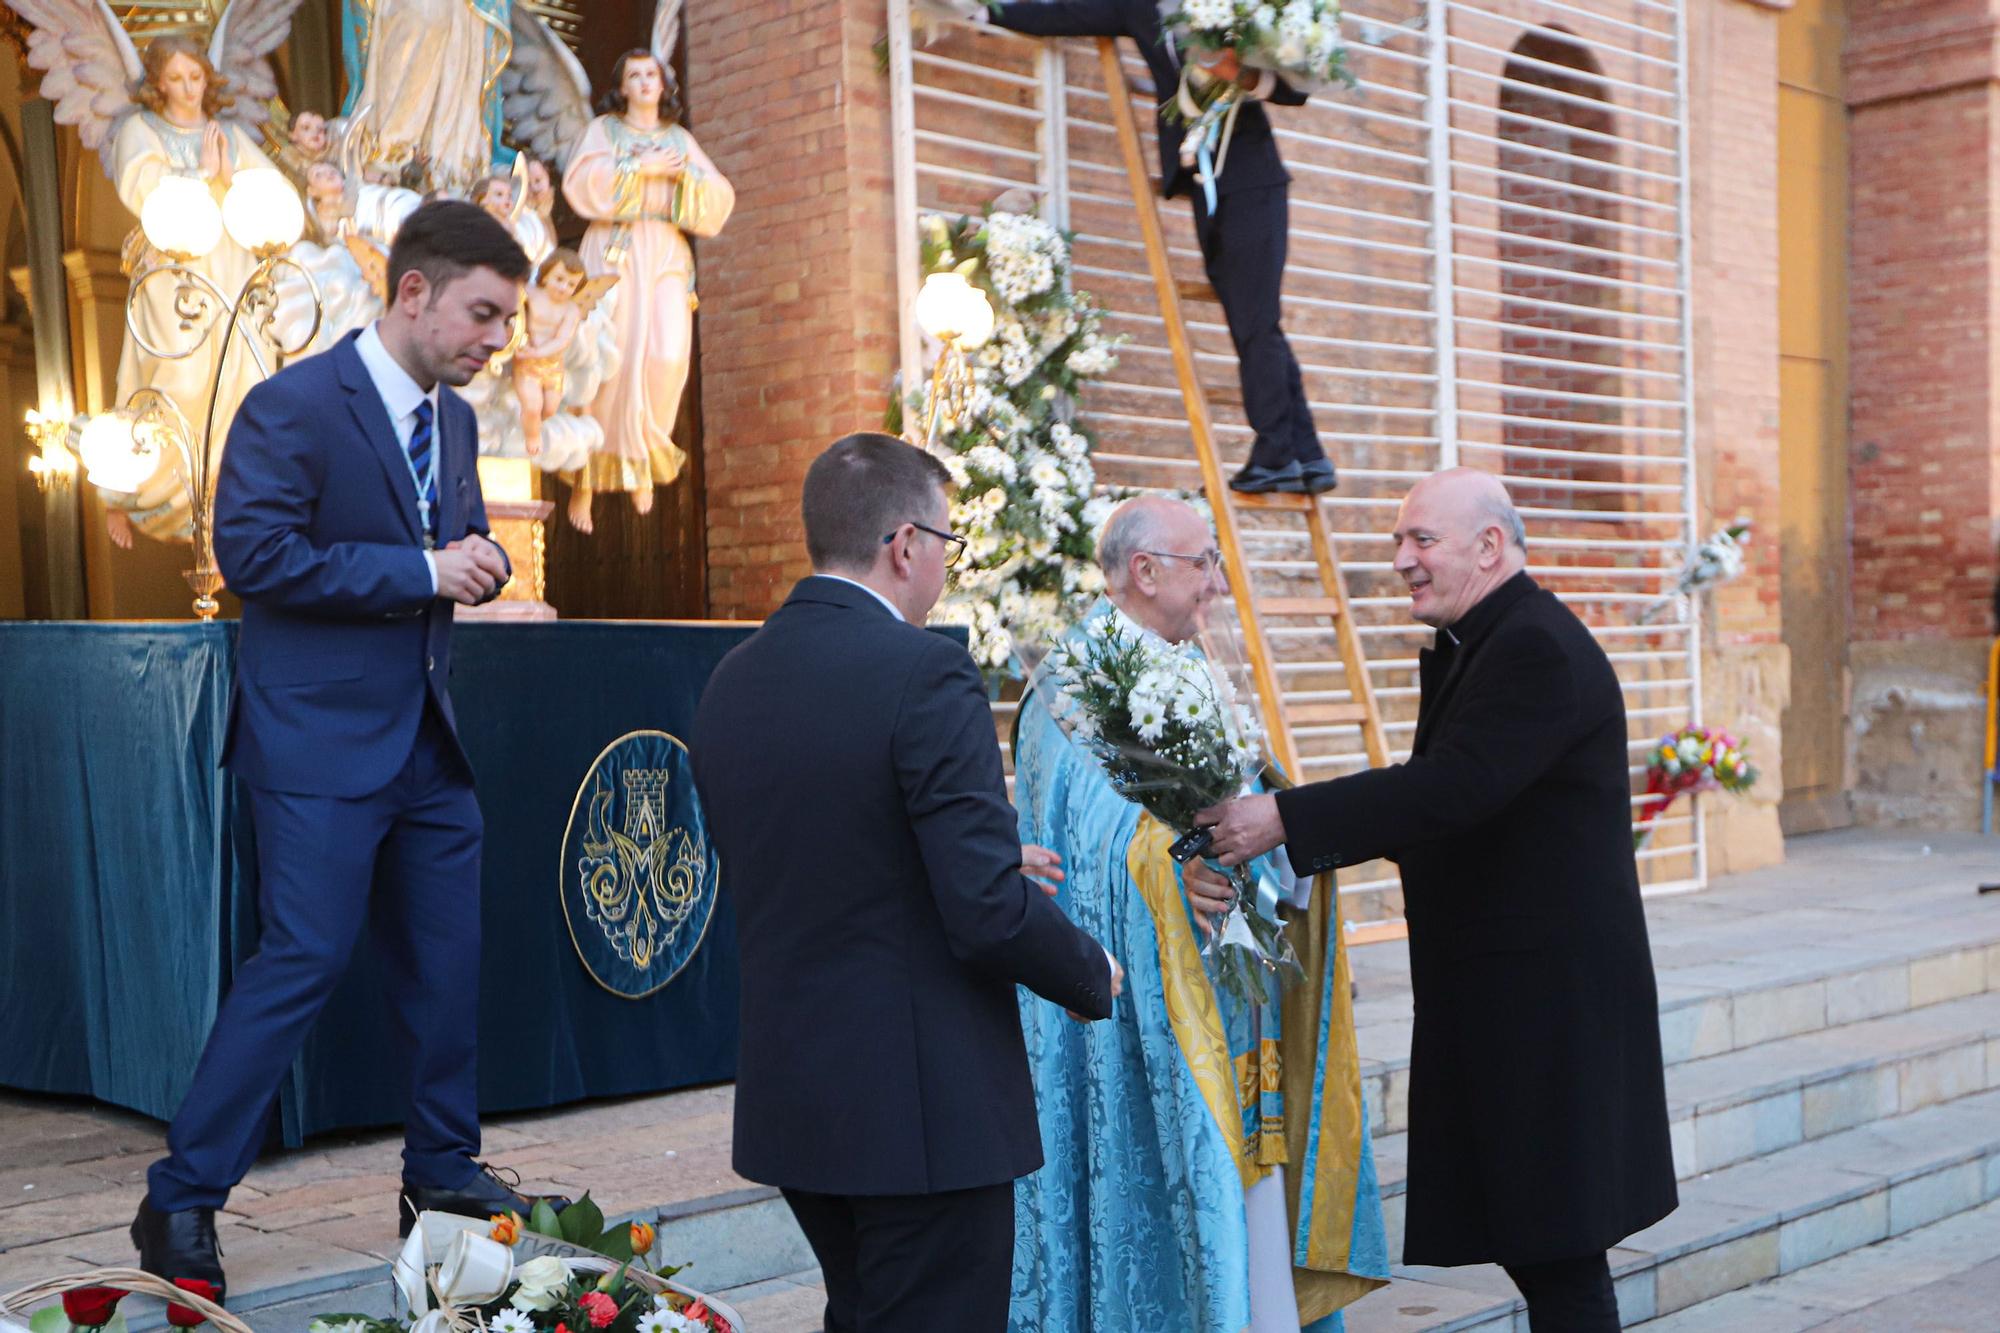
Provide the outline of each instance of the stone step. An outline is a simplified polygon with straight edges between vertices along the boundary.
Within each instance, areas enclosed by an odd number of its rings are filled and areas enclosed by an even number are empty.
[[[1627,1325],[1657,1318],[1980,1207],[2000,1196],[2000,1091],[1988,1091],[1813,1140],[1683,1182],[1679,1210],[1611,1253],[1622,1318]],[[1490,1265],[1448,1269],[1398,1267],[1396,1282],[1349,1308],[1349,1333],[1512,1333],[1525,1327],[1522,1305],[1501,1269]],[[1391,1212],[1391,1254],[1399,1249],[1400,1201]]]
[[[1808,1035],[1822,1033],[2000,991],[2000,914],[1973,921],[1977,933],[1940,947],[1935,929],[1885,932],[1866,944],[1827,945],[1809,938],[1765,954],[1682,967],[1660,960],[1662,1052],[1669,1068]],[[1354,1014],[1373,1131],[1379,1136],[1406,1131],[1411,1001],[1404,976],[1393,973],[1381,981],[1363,975]],[[1656,959],[1664,951],[1656,937]]]
[[[1677,1177],[1682,1181],[1843,1131],[2000,1088],[2000,992],[1943,1004],[1889,1018],[1785,1040],[1669,1068],[1667,1072],[1669,1113]],[[1400,1207],[1407,1166],[1407,1131],[1375,1138],[1377,1174],[1387,1203],[1392,1199],[1391,1253],[1400,1249]]]
[[[1794,1273],[1726,1294],[1637,1326],[1646,1333],[1799,1333],[1813,1329],[1851,1333],[1931,1329],[1986,1330],[2000,1321],[2000,1201],[1991,1203]]]

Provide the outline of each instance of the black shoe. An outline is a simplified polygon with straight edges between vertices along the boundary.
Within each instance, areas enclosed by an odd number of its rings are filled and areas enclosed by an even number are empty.
[[[1249,494],[1299,489],[1301,474],[1299,465],[1294,461],[1289,461],[1276,468],[1269,468],[1251,464],[1247,465],[1230,480],[1229,485],[1233,491]]]
[[[1315,495],[1335,489],[1338,483],[1335,467],[1329,459],[1322,458],[1300,465],[1301,489],[1303,493]]]
[[[139,1266],[145,1271],[171,1282],[177,1279],[204,1280],[214,1285],[214,1302],[222,1304],[226,1293],[213,1208],[199,1207],[170,1213],[156,1209],[148,1199],[143,1199],[128,1234],[140,1255]]]
[[[502,1181],[492,1167],[480,1162],[478,1173],[462,1187],[451,1189],[413,1185],[405,1181],[399,1196],[399,1236],[408,1236],[419,1212],[432,1211],[481,1218],[513,1212],[526,1221],[537,1202],[546,1202],[558,1213],[572,1201],[565,1196],[530,1196],[519,1193],[510,1182]]]

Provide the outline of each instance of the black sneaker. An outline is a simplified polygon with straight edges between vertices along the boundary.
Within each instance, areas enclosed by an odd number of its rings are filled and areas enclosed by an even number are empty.
[[[493,1167],[480,1162],[477,1174],[463,1186],[453,1189],[419,1186],[404,1182],[399,1197],[399,1236],[408,1236],[419,1213],[433,1211],[484,1219],[513,1211],[525,1220],[538,1202],[546,1202],[559,1212],[572,1201],[565,1196],[530,1196],[519,1193],[514,1187],[519,1181],[502,1181]]]
[[[1231,479],[1229,485],[1232,490],[1247,494],[1294,490],[1298,489],[1301,477],[1300,466],[1294,461],[1289,461],[1278,468],[1268,468],[1249,463]]]
[[[167,1213],[154,1207],[149,1198],[143,1199],[128,1234],[140,1255],[139,1268],[167,1281],[186,1279],[207,1281],[214,1286],[213,1301],[222,1305],[226,1291],[213,1208],[201,1207]]]

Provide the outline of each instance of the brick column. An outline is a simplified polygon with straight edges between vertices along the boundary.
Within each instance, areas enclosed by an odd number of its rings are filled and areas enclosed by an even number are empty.
[[[1698,536],[1704,537],[1740,514],[1752,517],[1758,527],[1744,575],[1704,598],[1703,723],[1728,727],[1744,737],[1764,775],[1748,797],[1703,800],[1712,876],[1782,860],[1778,805],[1783,793],[1781,718],[1790,693],[1790,658],[1781,638],[1778,496],[1779,482],[1778,234],[1777,225],[1778,91],[1777,14],[1753,4],[1717,0],[1688,8],[1693,334],[1696,411]]]
[[[884,0],[826,0],[806,6],[786,0],[743,0],[733,5],[689,7],[686,51],[698,116],[691,126],[704,148],[737,188],[737,208],[724,233],[699,245],[702,367],[711,607],[718,618],[767,614],[808,567],[798,515],[798,490],[809,461],[840,433],[879,426],[896,357],[896,306],[887,76],[878,72],[871,45],[885,32]]]
[[[2000,241],[2000,134],[1998,0],[1855,0],[1846,65],[1852,134],[1853,224],[1852,252],[1853,704],[1859,776],[1857,811],[1867,822],[1976,827],[1981,701],[2000,508],[2000,424],[1996,417],[1995,317],[2000,287],[1992,250]]]

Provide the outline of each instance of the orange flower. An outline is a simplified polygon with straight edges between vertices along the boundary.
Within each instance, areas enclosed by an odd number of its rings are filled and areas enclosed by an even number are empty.
[[[503,1214],[495,1214],[490,1217],[492,1225],[489,1235],[490,1239],[503,1245],[512,1246],[519,1238],[521,1227],[521,1220],[517,1213],[510,1211]]]
[[[636,1257],[648,1254],[655,1243],[656,1235],[655,1228],[647,1223],[636,1221],[630,1224],[631,1250]]]

